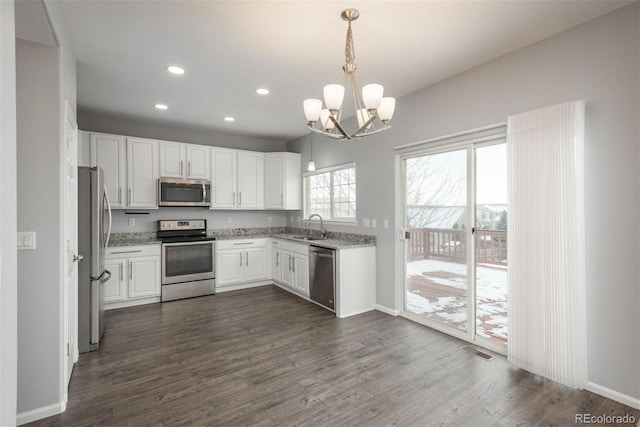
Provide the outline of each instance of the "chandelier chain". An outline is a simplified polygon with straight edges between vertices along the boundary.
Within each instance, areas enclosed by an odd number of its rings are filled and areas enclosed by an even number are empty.
[[[347,64],[353,64],[355,59],[355,51],[353,38],[351,24],[349,20],[347,33],[346,37],[345,52],[345,59]]]

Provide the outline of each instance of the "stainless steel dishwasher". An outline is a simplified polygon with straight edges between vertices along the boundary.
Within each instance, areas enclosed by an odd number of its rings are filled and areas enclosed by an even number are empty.
[[[310,256],[309,267],[310,299],[314,302],[330,310],[335,312],[335,293],[336,271],[335,250],[311,245],[309,248],[309,258]]]

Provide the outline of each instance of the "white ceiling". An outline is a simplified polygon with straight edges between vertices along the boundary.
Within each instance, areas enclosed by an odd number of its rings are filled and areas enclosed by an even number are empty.
[[[201,126],[220,131],[287,141],[308,133],[301,103],[307,97],[321,98],[323,84],[341,81],[346,25],[339,15],[344,8],[355,7],[361,11],[360,19],[353,23],[358,81],[362,84],[377,82],[385,85],[385,95],[398,98],[468,69],[630,3],[616,0],[527,1],[521,0],[499,1],[185,1],[46,0],[47,7],[59,8],[77,60],[78,104],[79,109],[123,115],[149,121],[161,121],[182,126]],[[187,70],[183,76],[172,76],[164,70],[167,64],[179,64]],[[262,98],[253,91],[260,86],[268,87],[272,94]],[[152,105],[160,102],[169,105],[168,111],[157,111]],[[231,114],[237,121],[228,124],[221,119]]]

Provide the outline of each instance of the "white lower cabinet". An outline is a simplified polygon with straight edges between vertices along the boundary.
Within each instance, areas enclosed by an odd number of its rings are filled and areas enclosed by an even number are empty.
[[[102,285],[105,305],[106,309],[122,307],[160,301],[161,288],[160,265],[160,245],[142,245],[140,246],[123,246],[107,248],[105,258],[105,269],[111,273],[110,279]]]
[[[287,287],[305,296],[309,296],[309,266],[308,245],[290,242],[277,239],[273,239],[272,244],[272,257],[276,258],[273,262],[273,280],[277,283]]]
[[[262,281],[269,280],[271,276],[270,253],[267,247],[267,239],[252,239],[224,240],[216,242],[216,288],[218,289],[230,286]]]

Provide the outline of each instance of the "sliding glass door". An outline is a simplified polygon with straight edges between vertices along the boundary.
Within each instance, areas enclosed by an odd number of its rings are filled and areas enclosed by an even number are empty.
[[[498,351],[504,351],[507,340],[506,249],[507,197],[506,186],[506,151],[503,139],[473,144],[458,144],[455,149],[423,151],[403,155],[405,250],[404,314],[411,319],[459,337]]]

